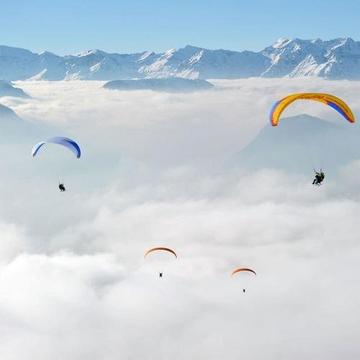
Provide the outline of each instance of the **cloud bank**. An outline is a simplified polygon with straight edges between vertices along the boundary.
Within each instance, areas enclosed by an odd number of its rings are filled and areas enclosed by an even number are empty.
[[[2,103],[14,109],[21,118],[40,126],[45,123],[55,127],[64,134],[76,137],[84,147],[84,157],[78,161],[53,148],[34,161],[20,150],[9,154],[1,169],[0,226],[2,237],[0,244],[0,321],[2,359],[23,359],[29,356],[39,359],[59,358],[76,359],[217,359],[221,357],[229,359],[287,359],[356,357],[360,355],[357,334],[360,293],[357,276],[360,251],[358,241],[358,216],[360,209],[358,183],[358,162],[343,165],[343,184],[329,178],[324,186],[313,189],[310,179],[268,169],[250,173],[241,168],[223,166],[223,160],[237,152],[254,137],[267,120],[268,110],[274,100],[289,92],[304,91],[326,91],[341,95],[359,114],[360,103],[356,97],[360,84],[356,82],[330,82],[312,79],[250,80],[216,81],[217,90],[192,94],[168,94],[149,92],[114,92],[101,89],[101,82],[18,82],[32,99],[2,98]],[[157,265],[143,259],[144,250],[157,245],[167,245],[177,250],[180,259],[168,262],[163,279],[159,280]],[[323,106],[299,104],[288,112],[306,112],[333,121],[337,116]],[[246,282],[247,292],[241,292],[246,279],[228,276],[236,266],[250,266],[258,272],[256,279]],[[70,189],[64,194],[57,193],[58,176],[64,177]]]

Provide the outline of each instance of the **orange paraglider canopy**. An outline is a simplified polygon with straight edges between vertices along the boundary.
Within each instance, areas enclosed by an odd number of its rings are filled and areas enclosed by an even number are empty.
[[[172,254],[177,258],[177,255],[175,251],[169,248],[165,247],[156,247],[152,248],[147,251],[146,252],[144,256],[144,258],[148,256],[147,255],[153,252],[160,251],[164,251],[168,252]]]
[[[231,274],[231,276],[235,275],[236,273],[243,272],[250,272],[254,274],[255,275],[257,275],[255,271],[249,268],[244,268],[245,267],[241,268],[236,268]]]

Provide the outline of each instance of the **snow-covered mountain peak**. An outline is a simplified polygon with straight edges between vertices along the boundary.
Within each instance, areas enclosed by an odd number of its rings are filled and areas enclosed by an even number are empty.
[[[355,55],[359,55],[360,53],[360,42],[355,41],[351,38],[346,38],[342,39],[339,39],[339,42],[330,49],[329,52],[339,53],[340,52],[345,54],[346,53],[352,56]]]
[[[47,51],[42,51],[37,55],[44,57],[59,57],[59,56],[51,52]]]
[[[199,52],[195,54],[190,58],[188,63],[191,65],[196,63],[200,61],[204,53],[204,50],[200,50]]]
[[[142,53],[137,61],[140,62],[144,61],[145,60],[154,55],[155,55],[155,53],[151,51],[146,51]]]
[[[88,49],[90,50],[86,50],[75,55],[75,56],[80,57],[84,57],[94,55],[98,55],[102,56],[106,54],[108,54],[107,53],[98,49]]]
[[[281,48],[285,46],[290,42],[291,42],[291,39],[285,38],[280,38],[271,46],[275,49]]]
[[[95,50],[87,49],[89,50],[85,50],[78,53],[73,56],[80,57],[86,56],[90,54]],[[67,56],[71,56],[73,55],[69,55]]]
[[[171,48],[173,49],[170,49],[166,51],[165,52],[162,57],[163,58],[168,58],[172,57],[177,50],[175,48]]]

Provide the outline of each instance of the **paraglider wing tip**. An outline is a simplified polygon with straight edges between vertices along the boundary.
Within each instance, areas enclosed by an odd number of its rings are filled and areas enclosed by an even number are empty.
[[[32,157],[35,157],[40,149],[45,143],[46,142],[42,141],[38,143],[33,146],[31,153]]]
[[[280,101],[276,101],[273,105],[270,111],[270,122],[272,126],[276,126],[278,125],[278,121],[275,116],[275,113],[274,115],[276,108],[277,110],[277,107],[281,100]]]

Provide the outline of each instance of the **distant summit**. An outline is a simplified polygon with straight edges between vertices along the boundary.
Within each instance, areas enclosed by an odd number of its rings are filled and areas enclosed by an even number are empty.
[[[234,162],[242,167],[253,169],[271,168],[284,170],[297,173],[304,173],[308,174],[314,168],[320,168],[335,171],[340,167],[360,158],[360,145],[359,138],[360,132],[357,126],[344,122],[339,121],[339,124],[334,124],[318,118],[303,114],[298,116],[287,118],[283,118],[280,125],[274,128],[268,123],[259,133],[256,138],[235,157]]]
[[[50,125],[39,123],[34,123],[23,119],[10,108],[1,104],[0,105],[0,141],[1,145],[10,144],[13,149],[11,151],[19,150],[14,144],[20,144],[24,147],[20,147],[20,149],[23,153],[30,153],[30,150],[33,144],[37,142],[41,139],[48,136],[56,131],[55,128]]]
[[[104,88],[116,90],[151,90],[155,91],[176,92],[191,92],[205,90],[212,88],[213,86],[211,83],[205,80],[197,79],[175,78],[146,79],[130,80],[118,80],[107,82],[104,86]]]
[[[0,97],[8,96],[17,97],[28,98],[29,96],[21,89],[13,86],[10,82],[6,81],[0,80]]]
[[[325,41],[318,39],[310,40],[281,38],[272,45],[259,52],[248,51],[212,50],[188,45],[179,49],[171,49],[161,53],[156,53],[149,51],[130,54],[109,53],[99,50],[88,50],[75,55],[60,56],[47,52],[36,54],[27,50],[5,46],[0,46],[0,79],[7,80],[41,79],[48,80],[76,79],[91,80],[120,80],[140,78],[160,78],[179,77],[191,79],[230,79],[254,77],[293,77],[314,76],[329,79],[339,79],[360,80],[360,42],[349,38],[341,38]]]
[[[0,121],[8,120],[8,119],[16,121],[18,120],[22,121],[16,114],[13,110],[8,107],[1,104],[0,105]]]

